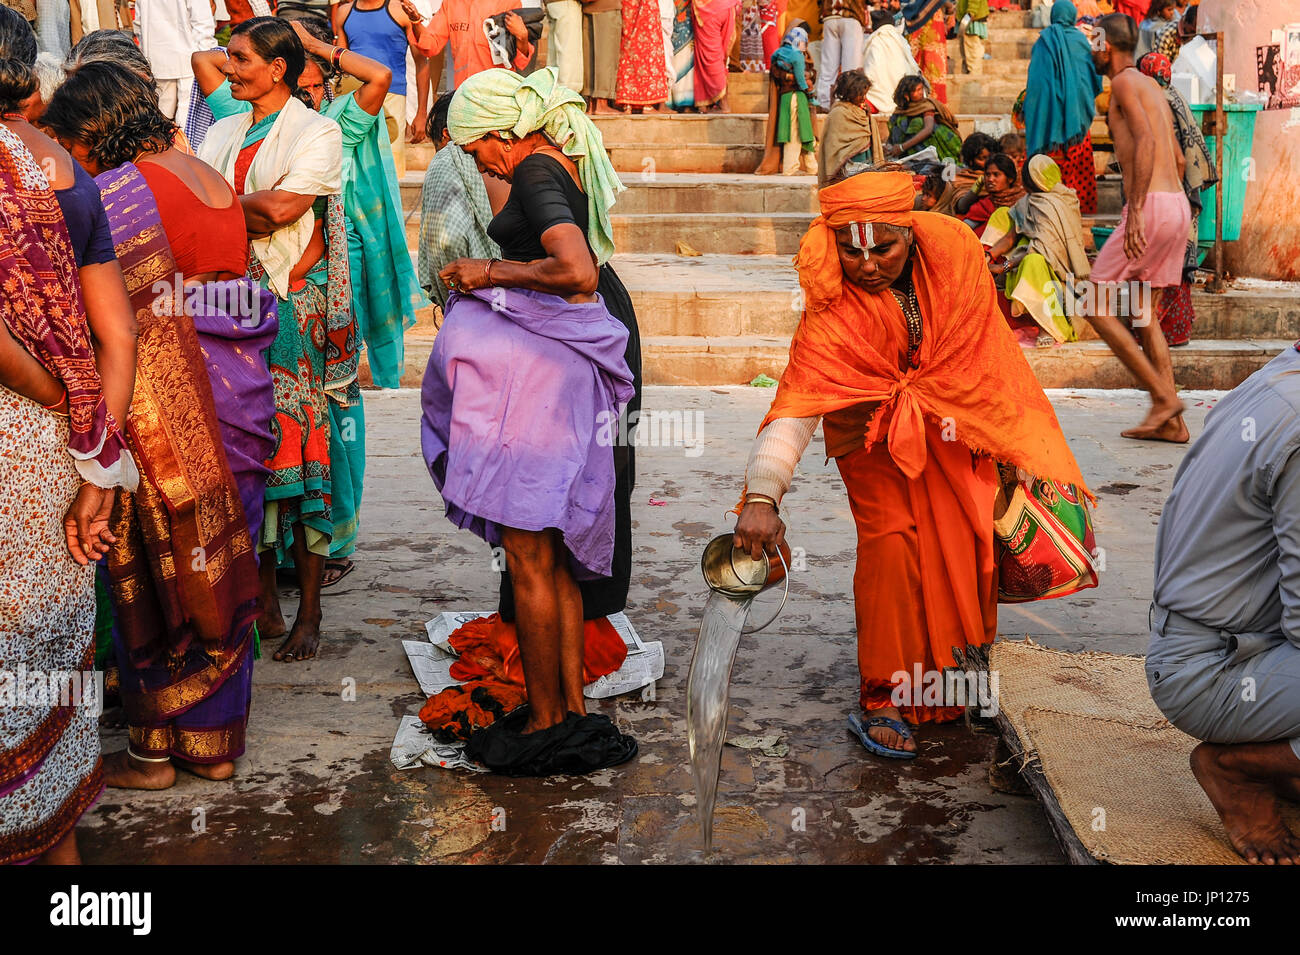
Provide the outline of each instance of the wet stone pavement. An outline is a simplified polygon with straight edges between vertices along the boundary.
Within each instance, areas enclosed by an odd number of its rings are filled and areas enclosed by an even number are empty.
[[[426,768],[397,772],[387,758],[398,720],[423,702],[400,641],[425,638],[424,622],[441,610],[494,610],[497,581],[487,546],[448,523],[419,454],[417,391],[367,392],[368,470],[355,572],[324,597],[324,641],[316,661],[277,664],[267,647],[257,665],[247,751],[231,781],[213,783],[181,772],[175,788],[155,793],[108,790],[78,827],[83,856],[89,863],[686,862],[827,863],[1062,862],[1037,802],[992,790],[987,776],[996,738],[958,724],[919,729],[920,759],[895,763],[870,756],[845,728],[858,696],[851,581],[855,534],[842,484],[817,435],[783,508],[790,544],[803,549],[807,568],[793,573],[789,605],[772,628],[742,639],[733,677],[728,735],[780,735],[790,750],[783,758],[725,746],[712,857],[702,857],[686,744],[684,687],[705,596],[697,560],[707,539],[729,528],[751,439],[772,395],[770,389],[649,387],[645,411],[675,415],[692,446],[641,446],[633,505],[635,562],[628,613],[643,640],[662,640],[668,661],[652,702],[634,696],[591,703],[639,739],[641,755],[630,764],[583,778],[515,779]],[[1052,392],[1059,418],[1101,505],[1094,518],[1106,561],[1100,587],[1072,598],[1001,608],[999,634],[1063,649],[1143,652],[1155,526],[1184,448],[1122,440],[1118,431],[1141,420],[1145,401],[1135,392]],[[1218,395],[1184,392],[1193,436]],[[124,730],[104,728],[105,752],[125,746]],[[660,426],[661,444],[675,434]]]

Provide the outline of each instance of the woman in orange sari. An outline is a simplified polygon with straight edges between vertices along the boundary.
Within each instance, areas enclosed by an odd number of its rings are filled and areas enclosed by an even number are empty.
[[[963,708],[922,699],[914,678],[960,664],[953,652],[991,643],[996,635],[997,584],[992,527],[1000,461],[1039,476],[1083,486],[1083,480],[1049,403],[1000,312],[979,241],[958,219],[912,210],[914,189],[907,173],[863,173],[819,192],[821,213],[801,242],[797,265],[806,308],[792,342],[789,362],[751,453],[735,544],[757,555],[783,545],[785,526],[778,515],[779,503],[819,420],[823,422],[827,454],[838,462],[859,534],[854,582],[862,706],[868,719],[849,718],[868,750],[892,758],[912,758],[917,750],[908,723],[952,721]]]

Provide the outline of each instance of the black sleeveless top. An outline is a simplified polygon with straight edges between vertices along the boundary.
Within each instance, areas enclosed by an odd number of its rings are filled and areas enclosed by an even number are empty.
[[[589,220],[587,198],[562,163],[551,156],[536,153],[522,160],[514,171],[509,199],[488,226],[488,235],[501,247],[503,259],[525,262],[548,257],[539,237],[550,228],[560,223],[573,223],[586,235]],[[583,601],[584,619],[594,619],[625,610],[632,566],[631,518],[630,499],[635,482],[634,446],[619,444],[613,449],[616,478],[615,499],[615,545],[610,578],[578,581]],[[640,411],[642,376],[640,337],[632,300],[612,267],[608,263],[600,268],[597,291],[609,312],[630,331],[624,357],[634,377],[635,395],[626,408],[633,421]],[[509,573],[502,574],[499,611],[506,622],[515,620],[514,595]]]

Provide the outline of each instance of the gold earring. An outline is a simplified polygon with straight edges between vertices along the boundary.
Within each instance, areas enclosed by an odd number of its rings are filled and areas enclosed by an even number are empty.
[[[510,141],[509,143],[508,141],[504,143],[504,150],[506,151],[510,151],[512,147]]]

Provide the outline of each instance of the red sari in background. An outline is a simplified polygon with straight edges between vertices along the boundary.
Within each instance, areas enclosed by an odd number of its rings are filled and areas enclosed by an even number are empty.
[[[1053,150],[1047,153],[1061,169],[1063,183],[1075,191],[1079,201],[1080,211],[1083,215],[1096,215],[1098,198],[1096,182],[1096,173],[1090,132],[1085,134],[1082,141],[1069,148]]]
[[[947,103],[946,87],[947,65],[946,39],[947,27],[944,15],[940,11],[928,24],[909,36],[911,50],[924,78],[931,88],[932,94],[939,102]]]
[[[734,39],[736,21],[735,12],[742,0],[693,0],[694,32],[695,36],[694,63],[695,105],[697,109],[712,106],[727,94],[728,55]]]
[[[660,17],[658,0],[622,0],[622,26],[619,62],[616,81],[616,103],[628,106],[657,106],[667,101],[669,94],[669,84],[666,69],[663,30]]]

